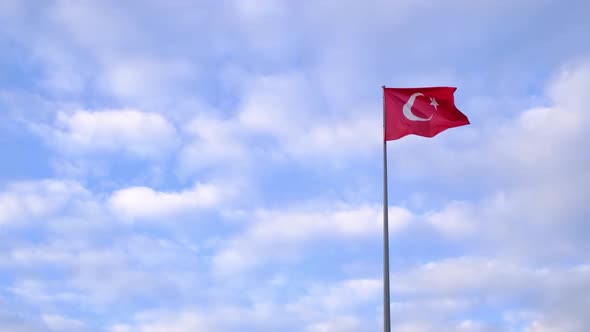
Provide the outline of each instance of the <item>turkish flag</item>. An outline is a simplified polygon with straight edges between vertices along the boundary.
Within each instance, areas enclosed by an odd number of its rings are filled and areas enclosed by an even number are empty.
[[[385,125],[384,136],[385,141],[398,139],[404,136],[411,134],[428,137],[432,137],[445,130],[451,128],[469,124],[468,118],[458,110],[454,103],[454,95],[455,87],[434,87],[412,88],[389,88],[383,87],[384,93],[384,121]]]

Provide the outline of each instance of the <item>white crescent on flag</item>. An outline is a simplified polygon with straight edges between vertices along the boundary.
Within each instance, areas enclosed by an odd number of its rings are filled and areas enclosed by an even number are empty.
[[[428,118],[423,118],[419,117],[414,114],[413,114],[411,110],[416,98],[419,96],[425,96],[421,93],[419,92],[415,92],[417,93],[412,94],[406,103],[404,104],[403,109],[403,113],[406,118],[411,121],[428,121],[432,119],[432,115]]]

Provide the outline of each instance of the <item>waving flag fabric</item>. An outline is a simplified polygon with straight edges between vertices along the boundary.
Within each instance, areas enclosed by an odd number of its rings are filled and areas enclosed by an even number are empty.
[[[385,141],[395,140],[407,135],[412,134],[427,137],[432,137],[445,130],[451,128],[469,124],[468,118],[458,110],[454,103],[454,95],[455,87],[434,87],[412,88],[388,88],[384,87],[384,101]]]

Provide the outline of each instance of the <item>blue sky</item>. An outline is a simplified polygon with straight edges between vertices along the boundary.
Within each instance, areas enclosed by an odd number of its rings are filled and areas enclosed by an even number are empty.
[[[473,125],[449,130],[432,139],[411,136],[389,143],[392,326],[398,332],[588,332],[590,295],[589,225],[590,165],[587,94],[590,89],[589,3],[585,1],[323,1],[305,2],[266,0],[182,1],[1,1],[0,7],[0,331],[83,332],[250,331],[360,332],[381,330],[381,225],[382,219],[381,86],[457,86],[456,103]]]

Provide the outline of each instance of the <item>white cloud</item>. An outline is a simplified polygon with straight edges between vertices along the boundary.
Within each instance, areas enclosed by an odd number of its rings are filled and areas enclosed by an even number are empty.
[[[173,315],[163,315],[157,318],[152,318],[129,330],[135,332],[173,332],[196,331],[209,331],[213,332],[218,331],[222,331],[210,324],[210,316],[198,314],[197,312],[186,311]]]
[[[5,190],[0,193],[0,224],[9,224],[27,221],[34,218],[42,218],[57,213],[68,205],[73,199],[89,197],[89,193],[81,186],[77,182],[53,180],[44,180],[40,181],[16,182],[9,184]]]
[[[294,314],[307,320],[321,320],[326,317],[336,315],[350,309],[367,303],[374,304],[380,297],[382,290],[382,283],[381,279],[374,279],[367,278],[363,279],[351,279],[329,284],[318,283],[309,287],[306,292],[294,301],[286,305],[286,310]]]
[[[251,78],[246,86],[239,108],[238,118],[240,123],[247,128],[263,134],[269,134],[281,138],[296,135],[302,127],[312,124],[311,113],[319,101],[310,89],[308,78],[299,72],[288,73]]]
[[[46,64],[46,69],[40,82],[42,87],[58,93],[78,93],[86,87],[91,71],[90,66],[85,66],[84,61],[68,50],[61,47],[55,43],[47,40],[41,40],[34,45],[36,56]]]
[[[50,330],[44,323],[35,318],[27,317],[22,315],[5,311],[8,306],[4,306],[3,310],[0,313],[0,330],[8,332],[56,332]]]
[[[368,109],[379,109],[379,104],[363,105],[349,105],[347,110],[331,112],[318,94],[312,90],[311,79],[298,71],[292,73],[254,78],[247,86],[242,102],[239,107],[238,120],[240,125],[256,134],[265,134],[275,139],[278,146],[279,153],[284,153],[305,159],[312,156],[318,158],[329,158],[334,156],[357,155],[364,152],[374,152],[378,149],[382,130],[379,113],[372,118]],[[317,113],[321,108],[327,111]],[[351,113],[360,115],[350,117]]]
[[[75,3],[61,0],[56,2],[48,8],[48,13],[51,19],[51,25],[60,29],[60,35],[76,45],[90,51],[97,51],[101,49],[106,53],[124,47],[126,43],[134,42],[135,45],[139,44],[141,32],[137,24],[137,19],[119,12],[116,7],[110,6],[107,2],[95,3]]]
[[[472,234],[477,231],[477,222],[481,221],[475,217],[474,208],[469,204],[465,202],[451,202],[443,209],[426,215],[427,221],[436,229],[447,235],[454,237],[455,236],[461,237],[463,236]]]
[[[177,97],[187,91],[188,82],[198,76],[199,71],[197,63],[190,55],[181,56],[161,47],[161,41],[153,38],[163,31],[153,31],[152,19],[145,21],[134,15],[128,15],[123,12],[137,12],[133,4],[119,4],[115,6],[108,2],[92,3],[74,3],[62,0],[36,6],[25,4],[18,7],[8,4],[7,11],[14,11],[19,14],[6,25],[20,25],[9,35],[17,41],[28,40],[22,47],[29,51],[36,66],[40,65],[40,72],[31,76],[46,93],[63,99],[64,94],[78,103],[80,95],[88,92],[94,96],[103,97],[136,107],[155,109],[159,107],[169,108],[179,100],[189,97]],[[162,18],[171,7],[153,3],[149,7],[158,13],[158,17]],[[37,23],[34,29],[25,23],[34,19]],[[174,16],[169,19],[179,19],[178,10]],[[37,15],[36,10],[43,11],[43,15]],[[187,52],[191,47],[181,47]],[[198,10],[186,10],[194,14]]]
[[[42,319],[52,331],[61,331],[66,332],[79,331],[83,331],[87,330],[86,325],[82,322],[78,320],[67,318],[59,315],[49,314],[45,314],[41,316]]]
[[[398,323],[393,323],[392,331],[393,330],[404,332],[436,332],[442,330],[452,332],[508,332],[509,330],[489,323],[471,320],[466,320],[454,323],[452,322],[444,322],[430,323],[425,319],[421,321]]]
[[[244,128],[240,127],[237,122],[230,119],[224,120],[210,116],[201,115],[194,118],[185,128],[189,136],[189,141],[182,148],[179,154],[179,173],[182,175],[192,174],[201,170],[206,167],[213,166],[223,167],[223,169],[239,166],[240,167],[247,167],[247,162],[255,152],[252,147],[247,145],[247,137],[244,132]]]
[[[513,328],[527,326],[526,331],[575,331],[585,331],[590,323],[582,308],[586,308],[588,301],[586,294],[590,284],[588,264],[570,267],[536,268],[528,266],[521,262],[512,262],[496,259],[483,259],[463,257],[459,258],[427,263],[393,275],[393,297],[405,299],[392,307],[394,315],[405,318],[410,326],[422,321],[423,327],[416,327],[416,331],[435,331],[434,326],[447,324],[449,317],[455,317],[469,308],[485,308],[492,313],[491,308],[499,309],[498,316],[503,319],[494,326],[488,326],[469,321],[444,330],[455,331],[509,331]],[[435,305],[425,305],[424,300],[432,301]]]
[[[293,56],[299,47],[300,30],[292,28],[297,24],[298,13],[294,9],[294,5],[275,0],[261,0],[257,1],[247,0],[229,1],[227,10],[231,17],[232,27],[235,31],[235,35],[231,35],[235,43],[241,47],[244,55],[249,55],[258,61],[263,61],[270,65],[282,62]]]
[[[357,318],[353,316],[338,316],[340,317],[335,317],[328,321],[318,323],[314,323],[308,326],[304,331],[311,332],[334,332],[338,331],[347,332],[355,332],[366,331],[366,326]]]
[[[241,331],[253,328],[256,330],[268,330],[268,328],[277,325],[273,320],[272,314],[275,310],[268,310],[264,308],[249,308],[235,307],[230,305],[220,306],[212,305],[204,309],[193,307],[188,307],[173,311],[152,311],[142,312],[136,315],[134,321],[130,323],[114,325],[111,329],[112,332],[122,331],[129,332],[173,332],[196,331],[209,331],[213,332],[230,331]]]
[[[104,60],[105,71],[101,83],[101,88],[105,91],[124,100],[129,100],[141,105],[146,99],[157,100],[166,99],[166,94],[173,93],[173,87],[179,87],[183,81],[187,81],[191,76],[196,74],[196,69],[191,63],[180,60],[174,60],[162,58],[131,58],[122,60],[118,57],[115,59]]]
[[[158,299],[161,304],[179,301],[190,295],[190,290],[199,288],[206,273],[205,264],[199,261],[198,248],[193,244],[159,238],[126,234],[115,237],[108,246],[102,246],[84,241],[71,241],[57,236],[46,243],[38,244],[24,244],[9,250],[0,257],[0,268],[10,267],[11,270],[22,272],[24,277],[17,280],[10,286],[9,291],[21,300],[34,305],[54,308],[69,304],[84,305],[99,311],[113,304],[126,305],[134,304],[138,299],[142,301]],[[48,278],[41,272],[49,269],[61,278]]]
[[[332,210],[272,211],[261,210],[251,216],[253,223],[247,226],[243,233],[231,239],[225,241],[221,249],[213,258],[214,270],[222,274],[232,274],[258,265],[266,261],[290,256],[293,251],[298,251],[305,243],[324,238],[353,238],[372,237],[378,235],[382,228],[382,214],[381,209],[375,206],[339,206],[335,205]],[[391,207],[389,216],[391,232],[401,231],[413,217],[411,213],[401,208]]]
[[[310,127],[306,130],[302,130],[298,135],[284,145],[283,148],[295,155],[303,160],[310,157],[314,157],[319,159],[328,158],[338,158],[355,157],[360,158],[367,155],[375,155],[376,151],[381,147],[382,131],[381,121],[378,116],[372,117],[368,115],[367,116],[335,118],[329,119]],[[362,108],[368,111],[364,114],[372,114],[366,108]]]
[[[54,128],[45,131],[47,140],[58,149],[68,154],[79,155],[101,153],[123,152],[137,157],[153,159],[161,157],[173,151],[178,143],[176,130],[172,124],[159,114],[155,113],[147,113],[129,109],[120,110],[78,111],[70,114],[59,112]]]
[[[132,221],[138,219],[158,219],[176,216],[185,213],[205,208],[210,208],[215,206],[225,198],[228,192],[213,184],[208,184],[196,183],[194,187],[185,191],[175,192],[160,192],[147,187],[132,187],[119,190],[113,193],[109,199],[108,204],[111,210],[117,215],[126,220]]]
[[[180,174],[190,174],[207,167],[216,166],[226,169],[238,165],[245,169],[264,160],[292,158],[305,163],[316,160],[337,160],[353,156],[357,157],[375,153],[379,149],[382,132],[380,115],[370,111],[381,107],[377,104],[365,105],[351,105],[346,112],[331,112],[321,101],[321,96],[310,90],[310,79],[300,72],[291,72],[274,75],[244,77],[246,84],[235,114],[224,118],[202,114],[195,117],[185,129],[191,138],[189,142],[183,146],[179,159]],[[327,110],[319,115],[314,111],[323,108]]]
[[[529,282],[536,279],[542,280],[546,272],[542,269],[537,270],[527,268],[515,263],[483,258],[463,257],[459,258],[452,258],[426,263],[392,276],[397,281],[392,284],[392,290],[399,294],[427,294],[431,296],[458,296],[488,292],[496,296],[513,296],[515,291],[527,292],[530,287],[536,287]]]
[[[380,294],[379,281],[372,279],[350,279],[329,283],[315,283],[308,285],[298,294],[294,294],[294,298],[278,301],[272,294],[269,299],[265,296],[254,296],[241,306],[232,306],[224,299],[220,304],[214,301],[205,307],[187,307],[173,311],[149,311],[138,313],[132,321],[111,326],[111,332],[140,332],[201,330],[212,331],[279,331],[362,331],[363,327],[372,326],[376,322],[364,320],[365,316],[349,314],[351,310],[367,304],[372,305],[372,300]],[[245,292],[250,294],[255,293],[255,287]],[[264,289],[263,293],[268,294],[271,289]]]

